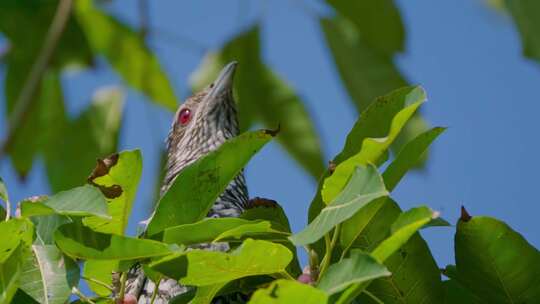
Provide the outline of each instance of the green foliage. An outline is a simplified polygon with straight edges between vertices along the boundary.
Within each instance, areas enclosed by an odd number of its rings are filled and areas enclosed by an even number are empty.
[[[505,6],[511,14],[515,22],[521,36],[522,42],[522,46],[524,55],[540,63],[540,36],[538,35],[540,27],[540,4],[538,1],[516,0],[505,0],[504,2]]]

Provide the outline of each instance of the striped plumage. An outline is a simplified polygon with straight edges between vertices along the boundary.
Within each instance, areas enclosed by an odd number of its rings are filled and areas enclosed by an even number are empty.
[[[166,173],[161,190],[162,195],[166,192],[182,169],[221,145],[222,143],[238,134],[238,126],[234,99],[232,93],[232,84],[236,63],[234,62],[227,65],[221,72],[216,81],[200,92],[187,99],[179,108],[172,123],[167,142],[167,160]],[[229,185],[216,201],[208,215],[210,217],[238,217],[248,205],[248,194],[243,173],[240,173]],[[139,265],[129,271],[125,294],[136,296],[139,304],[149,304],[155,288],[155,283],[145,277]],[[180,285],[173,279],[163,279],[159,285],[159,290],[154,301],[155,304],[166,304],[173,297],[187,292],[188,288]],[[199,248],[211,250],[228,250],[227,244],[200,244]]]

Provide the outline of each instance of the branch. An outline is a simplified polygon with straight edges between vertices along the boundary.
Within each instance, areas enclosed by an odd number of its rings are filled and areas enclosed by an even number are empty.
[[[72,0],[60,0],[51,25],[48,31],[42,48],[29,74],[17,99],[13,110],[8,120],[6,137],[0,147],[0,161],[9,148],[13,140],[17,129],[21,127],[33,103],[33,98],[44,74],[48,67],[69,18],[71,12]]]

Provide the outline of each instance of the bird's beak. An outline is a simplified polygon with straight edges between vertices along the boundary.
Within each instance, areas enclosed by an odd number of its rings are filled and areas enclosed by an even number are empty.
[[[213,84],[214,84],[207,96],[208,101],[212,102],[214,99],[218,99],[222,97],[229,92],[232,91],[234,74],[236,69],[237,63],[238,62],[234,61],[225,66],[221,71],[219,75]]]

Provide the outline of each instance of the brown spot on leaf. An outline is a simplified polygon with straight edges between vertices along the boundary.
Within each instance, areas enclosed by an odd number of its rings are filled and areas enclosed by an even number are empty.
[[[106,198],[113,199],[118,197],[122,195],[123,189],[120,187],[122,186],[116,185],[117,184],[108,187],[106,186],[101,185],[93,184],[94,186],[98,187],[103,194]]]
[[[461,213],[460,220],[464,222],[467,222],[471,220],[472,218],[472,217],[467,211],[464,206],[461,206]]]
[[[329,161],[328,168],[329,173],[331,174],[335,171],[337,164],[335,162],[331,161]]]
[[[103,159],[98,159],[97,162],[96,166],[91,174],[88,178],[88,183],[92,183],[93,180],[97,178],[105,175],[109,173],[110,169],[118,162],[119,154],[115,153]]]
[[[277,129],[273,130],[269,129],[265,129],[264,132],[264,133],[273,136],[271,137],[275,137],[280,131],[280,125],[279,123]]]

